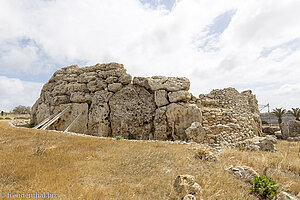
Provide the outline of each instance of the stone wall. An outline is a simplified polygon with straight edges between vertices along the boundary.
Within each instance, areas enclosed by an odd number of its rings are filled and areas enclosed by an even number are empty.
[[[40,97],[32,108],[32,123],[37,124],[52,115],[60,112],[70,105],[71,109],[52,125],[48,129],[63,130],[81,113],[83,113],[77,122],[69,131],[99,136],[112,137],[120,135],[126,138],[138,139],[177,140],[193,140],[192,133],[202,140],[197,142],[209,142],[220,143],[225,141],[230,143],[250,138],[256,135],[261,135],[261,123],[255,97],[249,90],[241,93],[232,88],[221,90],[213,90],[210,94],[200,95],[198,99],[189,94],[190,82],[187,78],[167,77],[162,76],[144,77],[132,77],[128,74],[122,64],[111,63],[107,64],[98,64],[94,66],[81,68],[75,65],[63,68],[55,72],[49,81],[43,86]],[[200,132],[193,131],[194,127],[201,128]],[[196,135],[201,133],[203,138]],[[191,131],[187,133],[188,127]]]
[[[107,64],[98,64],[94,66],[81,68],[75,65],[63,68],[54,73],[50,80],[43,86],[40,97],[32,108],[32,123],[36,125],[52,114],[56,114],[64,110],[68,105],[72,108],[48,129],[63,130],[75,119],[77,115],[82,114],[78,121],[69,131],[99,136],[110,136],[114,137],[120,135],[126,138],[145,139],[172,140],[186,140],[185,130],[195,121],[201,122],[201,110],[194,104],[187,103],[191,99],[191,95],[188,91],[190,86],[190,82],[187,78],[183,78],[156,76],[150,78],[140,77],[135,77],[132,82],[131,76],[126,73],[126,69],[121,64],[113,63]]]
[[[262,126],[261,122],[256,98],[250,90],[239,93],[236,89],[232,88],[226,88],[221,90],[212,90],[209,94],[204,95],[204,94],[199,95],[199,99],[197,101],[197,105],[202,108],[203,122],[203,126],[206,132],[206,138],[207,142],[214,143],[220,143],[224,142],[230,143],[234,143],[256,136],[262,136]]]

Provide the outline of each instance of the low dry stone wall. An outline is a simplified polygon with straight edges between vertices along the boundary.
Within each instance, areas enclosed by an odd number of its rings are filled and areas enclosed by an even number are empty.
[[[80,118],[69,131],[98,136],[113,137],[120,135],[126,138],[136,139],[175,140],[187,140],[199,142],[217,143],[226,142],[230,143],[243,140],[261,134],[261,123],[255,97],[249,90],[241,93],[232,88],[221,90],[213,90],[210,94],[200,95],[198,99],[189,92],[190,82],[187,78],[157,76],[149,77],[132,77],[128,74],[122,64],[115,63],[99,64],[93,66],[80,68],[76,65],[63,68],[55,72],[48,82],[43,86],[40,97],[32,107],[31,122],[35,125],[52,115],[60,112],[68,106],[72,108],[48,128],[63,131],[81,113]]]

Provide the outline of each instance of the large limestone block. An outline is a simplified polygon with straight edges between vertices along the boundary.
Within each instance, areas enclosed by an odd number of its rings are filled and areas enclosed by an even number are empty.
[[[130,84],[132,80],[132,76],[129,74],[127,74],[119,78],[119,82],[125,85]]]
[[[169,92],[168,97],[169,97],[169,101],[174,103],[175,102],[181,102],[179,101],[187,102],[191,99],[192,95],[187,91],[177,91],[175,92]]]
[[[39,124],[41,122],[45,119],[50,116],[50,109],[49,105],[48,105],[44,103],[39,99],[33,106],[31,112],[31,123],[35,125]]]
[[[56,85],[53,90],[52,93],[53,96],[65,95],[67,93],[67,89],[66,85],[62,84],[58,84],[60,85]]]
[[[166,114],[167,120],[167,121],[170,131],[171,129],[172,138],[175,140],[186,140],[186,135],[185,130],[189,127],[190,127],[193,122],[202,122],[202,118],[201,111],[197,106],[193,104],[181,103],[173,103],[167,106]]]
[[[79,92],[76,92],[72,93],[70,97],[70,101],[76,103],[91,103],[92,101],[92,97],[89,93]]]
[[[87,89],[92,92],[93,92],[97,91],[102,90],[107,87],[107,83],[104,81],[100,79],[92,81],[90,81],[87,85]]]
[[[89,130],[88,134],[93,135],[107,137],[107,136],[111,136],[111,131],[109,117],[110,109],[108,103],[109,100],[113,94],[113,93],[103,90],[95,93],[94,97],[93,97],[91,106],[89,110],[89,115],[88,130]]]
[[[154,94],[155,102],[158,107],[161,107],[166,105],[169,104],[169,103],[167,95],[167,91],[163,90],[157,90],[159,91],[155,91]]]
[[[152,77],[134,77],[133,82],[133,84],[138,85],[139,85],[153,91],[162,90],[172,91],[189,90],[190,86],[190,82],[187,78],[183,77],[182,78],[174,77],[154,76]]]
[[[66,95],[63,95],[59,96],[55,96],[53,99],[52,105],[57,106],[61,104],[65,104],[70,102],[70,97]]]
[[[69,126],[80,113],[82,113],[81,117],[78,120],[69,131],[71,132],[82,133],[87,134],[88,130],[87,131],[88,115],[88,104],[86,103],[80,103],[82,104],[77,103],[74,103],[70,104],[63,104],[55,107],[53,113],[57,114],[64,110],[67,106],[71,106],[71,109],[68,111],[57,120],[54,124],[49,127],[49,129],[63,131]]]
[[[289,123],[289,137],[299,137],[300,135],[300,121],[294,120],[290,120]]]
[[[122,89],[122,84],[120,83],[111,83],[113,84],[109,84],[108,87],[108,91],[115,92],[116,92]]]
[[[192,141],[197,142],[199,143],[204,141],[205,139],[206,134],[205,130],[202,126],[200,122],[194,122],[190,127],[185,130],[186,136],[187,134],[187,139]]]
[[[280,125],[282,139],[287,139],[289,136],[289,126],[288,122],[282,122]]]
[[[163,107],[159,107],[161,108],[156,109],[154,120],[154,139],[157,140],[165,140],[169,139],[170,135],[170,133],[168,129],[167,119],[166,117],[166,113],[167,107],[165,106]]]
[[[152,138],[153,126],[153,119],[155,112],[155,104],[153,95],[148,92],[145,88],[138,86],[128,85],[121,90],[116,93],[111,97],[109,101],[109,105],[111,110],[110,116],[112,132],[113,136],[121,135],[126,138],[130,135],[138,139],[147,139]]]
[[[69,84],[65,85],[64,91],[65,89],[66,93],[70,95],[71,94],[74,92],[85,92],[87,89],[87,85],[85,84],[81,84],[76,83],[72,84]]]

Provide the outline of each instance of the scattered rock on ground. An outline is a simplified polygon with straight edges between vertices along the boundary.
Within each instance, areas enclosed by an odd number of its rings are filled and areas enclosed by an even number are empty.
[[[226,169],[226,170],[231,172],[234,176],[241,179],[246,182],[251,183],[252,179],[255,175],[259,176],[259,175],[255,170],[250,167],[246,166],[232,166]]]
[[[196,197],[194,195],[190,194],[186,195],[183,199],[184,200],[196,200]]]
[[[174,182],[173,187],[176,194],[179,199],[182,199],[188,195],[197,195],[200,193],[201,189],[200,185],[196,182],[194,177],[190,175],[180,175],[178,176],[177,176]]]
[[[266,137],[256,137],[249,139],[247,139],[238,143],[237,142],[237,146],[241,149],[243,149],[253,151],[259,151],[257,150],[266,151],[276,151],[274,144],[278,143],[277,142],[276,138],[272,136],[268,136]]]
[[[205,137],[205,131],[200,122],[193,122],[190,127],[185,130],[186,135],[188,140],[200,143],[204,141]]]

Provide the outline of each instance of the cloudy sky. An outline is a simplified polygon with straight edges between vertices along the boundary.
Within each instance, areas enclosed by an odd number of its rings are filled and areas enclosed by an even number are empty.
[[[300,0],[163,0],[4,0],[0,0],[0,109],[9,110],[18,105],[24,105],[31,106],[38,97],[43,84],[47,82],[53,73],[62,67],[74,64],[81,66],[93,65],[97,63],[118,62],[124,64],[131,76],[150,76],[154,75],[177,76],[185,76],[191,80],[191,91],[196,97],[201,93],[208,93],[213,89],[220,89],[228,87],[234,87],[241,91],[250,89],[256,94],[260,104],[270,103],[271,107],[300,107]]]

